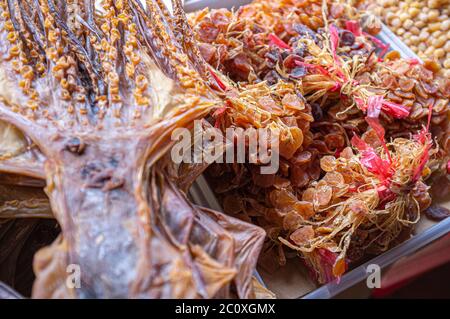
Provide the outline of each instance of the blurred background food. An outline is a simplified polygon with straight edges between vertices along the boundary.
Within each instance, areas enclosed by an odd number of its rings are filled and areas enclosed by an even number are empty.
[[[416,53],[423,59],[427,59],[431,58],[440,63],[444,70],[445,76],[450,76],[450,21],[449,17],[450,5],[450,0],[406,0],[402,1],[392,0],[377,0],[369,6],[370,10],[382,18],[383,22],[398,36]]]

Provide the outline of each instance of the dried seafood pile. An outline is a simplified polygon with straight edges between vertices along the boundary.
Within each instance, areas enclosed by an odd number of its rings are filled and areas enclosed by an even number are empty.
[[[176,13],[172,14],[158,1],[146,1],[144,6],[140,1],[103,0],[99,7],[93,0],[47,1],[0,0],[0,117],[3,135],[0,166],[2,183],[42,188],[44,178],[51,207],[39,191],[21,192],[19,196],[7,188],[0,202],[0,237],[2,244],[11,246],[11,253],[2,248],[0,262],[6,269],[12,269],[20,256],[20,249],[36,223],[26,223],[19,229],[20,235],[14,235],[13,229],[20,221],[6,221],[21,218],[56,218],[62,231],[52,245],[40,250],[34,257],[34,270],[36,277],[33,288],[33,297],[91,297],[204,298],[237,296],[243,298],[254,296],[252,275],[265,234],[262,229],[228,216],[192,205],[176,185],[177,181],[167,171],[168,162],[164,155],[171,146],[170,133],[178,127],[190,127],[195,119],[202,118],[222,102],[212,87],[218,86],[198,52],[179,1],[172,2]],[[67,265],[79,265],[81,273],[81,289],[66,285]]]
[[[279,263],[284,264],[291,251],[297,252],[311,270],[312,276],[323,284],[341,276],[351,264],[356,263],[369,254],[379,254],[410,235],[422,212],[431,204],[429,189],[432,177],[447,174],[449,155],[449,109],[450,83],[448,78],[441,77],[432,63],[422,64],[413,59],[402,59],[397,52],[388,52],[389,47],[374,36],[381,30],[377,19],[366,13],[356,11],[358,1],[332,1],[257,0],[235,11],[207,9],[189,16],[202,54],[214,70],[229,76],[221,80],[227,105],[213,116],[216,127],[275,127],[281,129],[279,173],[271,175],[261,175],[256,164],[214,164],[207,170],[210,180],[227,213],[263,227],[267,231],[266,252],[275,252]],[[235,101],[236,96],[245,97],[245,107]]]
[[[26,292],[32,279],[29,270],[18,267],[34,255],[33,297],[127,297],[172,298],[258,297],[270,295],[252,277],[261,249],[276,254],[274,261],[283,264],[291,253],[300,256],[320,283],[336,279],[367,254],[377,254],[409,236],[422,211],[432,203],[428,188],[433,178],[447,173],[449,156],[449,80],[439,76],[433,65],[402,59],[374,36],[381,28],[373,16],[356,11],[361,1],[284,0],[256,1],[233,12],[225,10],[205,10],[186,17],[178,0],[173,0],[173,14],[158,0],[66,0],[0,0],[0,221],[0,246],[0,271],[0,279]],[[228,128],[266,128],[279,131],[280,170],[274,174],[261,174],[259,164],[209,164],[176,165],[170,160],[171,134],[176,128],[191,128],[197,119],[224,132]],[[192,205],[185,193],[191,184],[206,169],[227,214]],[[67,265],[79,265],[81,272],[81,289],[66,285]]]

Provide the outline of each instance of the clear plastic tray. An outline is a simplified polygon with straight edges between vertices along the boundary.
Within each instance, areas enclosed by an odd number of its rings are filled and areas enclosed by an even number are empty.
[[[1,282],[0,283],[0,300],[3,299],[22,299],[23,297],[18,293],[8,286]]]
[[[303,291],[298,293],[298,295],[289,294],[292,298],[321,299],[331,298],[365,280],[368,275],[366,271],[367,267],[371,264],[376,264],[382,269],[390,265],[401,258],[410,255],[446,234],[450,231],[450,218],[435,224],[429,223],[421,227],[420,232],[410,239],[346,273],[341,279],[339,283],[332,282],[318,287],[307,293]],[[222,209],[215,196],[204,178],[200,177],[193,186],[190,191],[190,195],[196,204],[209,207],[218,210]],[[229,0],[225,1],[211,0],[185,0],[185,11],[190,12],[208,7],[213,8],[228,8],[237,7],[252,1],[246,0]],[[420,60],[417,55],[398,38],[383,24],[382,32],[377,36],[383,41],[390,44],[390,48],[397,51],[404,57],[415,58]]]

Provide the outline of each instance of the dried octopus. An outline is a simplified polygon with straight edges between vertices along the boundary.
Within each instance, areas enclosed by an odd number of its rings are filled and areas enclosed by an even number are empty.
[[[173,1],[173,14],[159,1],[141,1],[104,0],[99,8],[93,0],[42,1],[1,0],[0,5],[0,66],[0,120],[4,121],[5,131],[14,141],[2,155],[0,168],[9,182],[38,187],[45,178],[45,191],[51,203],[51,213],[47,203],[24,198],[2,201],[1,215],[9,219],[24,217],[55,217],[62,231],[51,245],[38,251],[33,265],[36,276],[32,297],[85,297],[204,298],[237,296],[243,298],[254,296],[252,275],[265,234],[262,229],[223,214],[192,205],[176,183],[190,184],[169,174],[167,158],[163,157],[171,146],[171,132],[178,127],[191,127],[193,120],[202,118],[222,102],[216,91],[217,83],[209,71],[195,44],[179,1]],[[76,289],[66,285],[66,267],[71,264],[80,265],[82,288]]]

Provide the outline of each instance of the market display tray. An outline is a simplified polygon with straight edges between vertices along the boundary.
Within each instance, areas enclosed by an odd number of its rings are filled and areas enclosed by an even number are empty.
[[[435,222],[422,218],[417,226],[413,237],[382,254],[349,271],[340,279],[339,283],[333,282],[320,286],[313,282],[308,276],[306,270],[299,268],[300,262],[293,265],[288,265],[274,275],[260,270],[257,275],[262,282],[280,298],[293,298],[320,299],[331,298],[361,282],[366,280],[368,274],[367,270],[369,265],[375,264],[382,270],[404,257],[411,255],[446,234],[450,231],[450,217],[440,222]],[[201,176],[191,188],[190,195],[196,204],[204,206],[221,211],[222,209],[205,179]],[[187,12],[200,10],[206,7],[213,8],[235,8],[252,1],[246,0],[187,0],[184,5]],[[390,45],[390,49],[398,51],[402,57],[419,59],[417,55],[397,37],[387,26],[383,25],[381,33],[377,37],[384,42]],[[439,204],[450,209],[450,199]]]

